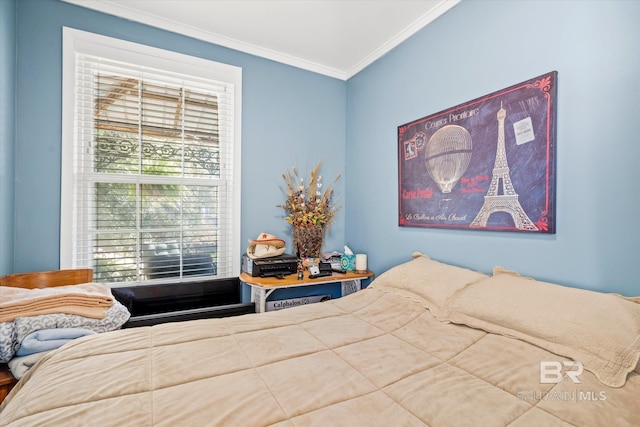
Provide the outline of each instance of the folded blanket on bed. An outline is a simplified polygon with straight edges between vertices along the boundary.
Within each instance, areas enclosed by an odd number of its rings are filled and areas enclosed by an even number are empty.
[[[82,328],[91,330],[95,332],[107,332],[121,328],[126,323],[130,316],[129,310],[115,299],[114,304],[107,310],[106,315],[103,319],[94,319],[72,314],[58,313],[16,318],[14,321],[6,322],[0,322],[0,363],[6,363],[13,358],[21,343],[27,335],[38,330],[44,329],[63,328]]]
[[[46,352],[35,353],[30,355],[19,357],[15,357],[8,362],[9,369],[14,377],[19,380],[45,355],[49,353],[45,351]]]
[[[26,289],[14,287],[0,287],[0,322],[12,321],[17,317],[33,316],[42,314],[61,313],[75,314],[91,318],[101,319],[105,317],[107,309],[113,305],[114,300],[109,287],[95,283],[37,289]]]
[[[17,356],[25,356],[33,354],[52,350],[60,347],[70,341],[88,335],[95,334],[92,330],[80,328],[56,328],[54,329],[44,329],[33,332],[25,337],[22,341],[20,347],[16,353]]]
[[[130,314],[126,307],[116,300],[113,305],[107,310],[106,316],[102,319],[95,319],[64,313],[25,317],[16,318],[14,322],[16,331],[16,337],[17,343],[23,341],[25,337],[33,332],[43,329],[66,328],[77,328],[88,329],[95,332],[107,332],[118,329],[130,318]],[[17,352],[18,345],[14,348]]]
[[[18,346],[17,343],[17,331],[15,327],[14,322],[0,322],[0,363],[5,363],[13,357]]]

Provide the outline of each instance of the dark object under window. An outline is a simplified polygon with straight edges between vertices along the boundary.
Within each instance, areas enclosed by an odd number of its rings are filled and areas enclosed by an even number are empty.
[[[238,277],[222,279],[206,280],[195,282],[164,284],[112,288],[113,296],[131,312],[131,318],[122,328],[146,326],[167,322],[231,316],[256,312],[254,303],[241,303],[241,285]]]

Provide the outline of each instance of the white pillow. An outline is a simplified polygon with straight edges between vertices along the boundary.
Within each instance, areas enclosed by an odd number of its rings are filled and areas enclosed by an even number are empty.
[[[435,315],[447,299],[458,290],[472,283],[489,277],[488,275],[463,268],[435,261],[419,252],[414,252],[411,261],[396,266],[385,272],[375,279],[368,287],[404,296],[416,301],[431,311]]]
[[[627,374],[635,369],[640,359],[640,305],[615,294],[608,294],[557,285],[517,276],[512,274],[498,274],[490,278],[473,284],[462,289],[449,298],[436,316],[440,321],[457,323],[525,341],[557,354],[571,358],[583,364],[584,369],[591,371],[603,384],[613,387],[622,387],[626,381]]]

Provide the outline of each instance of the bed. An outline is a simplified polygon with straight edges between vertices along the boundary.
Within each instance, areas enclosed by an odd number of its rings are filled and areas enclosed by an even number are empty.
[[[639,426],[640,375],[637,367],[640,356],[640,305],[637,300],[613,294],[601,294],[529,279],[497,267],[491,276],[438,262],[416,252],[411,259],[378,276],[366,290],[335,300],[285,310],[227,318],[199,320],[115,331],[80,338],[48,354],[18,383],[0,407],[0,426],[120,426],[125,425],[148,426],[424,426]]]

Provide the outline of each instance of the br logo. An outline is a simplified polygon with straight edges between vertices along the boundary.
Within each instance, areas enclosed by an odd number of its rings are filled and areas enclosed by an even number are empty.
[[[581,362],[573,361],[540,361],[540,384],[556,384],[561,382],[565,376],[575,384],[581,383],[578,377],[582,374],[584,369]]]

